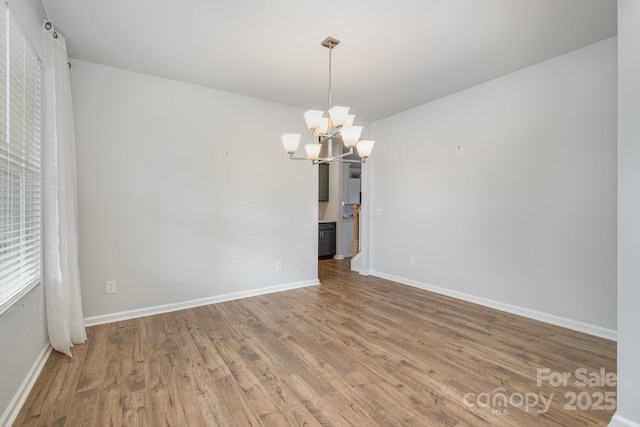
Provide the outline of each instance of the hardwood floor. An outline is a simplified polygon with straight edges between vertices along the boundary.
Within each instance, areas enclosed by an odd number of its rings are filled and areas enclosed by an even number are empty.
[[[73,348],[74,358],[52,354],[17,419],[15,426],[123,426],[231,426],[342,425],[367,426],[606,426],[615,411],[611,399],[617,388],[595,383],[605,379],[599,374],[616,372],[616,343],[376,278],[362,276],[350,271],[348,261],[321,261],[319,273],[322,285],[88,328],[88,343]],[[552,382],[563,372],[571,374],[564,385]],[[584,367],[591,386],[580,386]],[[548,369],[541,384],[537,383],[538,369]]]

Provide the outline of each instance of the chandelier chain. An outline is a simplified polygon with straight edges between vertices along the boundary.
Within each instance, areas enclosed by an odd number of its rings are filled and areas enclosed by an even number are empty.
[[[329,77],[328,98],[328,106],[327,110],[331,108],[332,100],[332,54],[333,46],[329,45]]]

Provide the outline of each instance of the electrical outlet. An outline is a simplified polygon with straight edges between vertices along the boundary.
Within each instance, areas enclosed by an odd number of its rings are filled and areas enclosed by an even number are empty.
[[[275,267],[276,271],[281,271],[283,268],[283,264],[282,260],[277,260],[276,263]]]
[[[409,265],[411,266],[415,266],[415,258],[413,257],[409,257]]]
[[[111,294],[116,293],[117,287],[117,282],[115,281],[107,281],[106,284],[106,294]]]

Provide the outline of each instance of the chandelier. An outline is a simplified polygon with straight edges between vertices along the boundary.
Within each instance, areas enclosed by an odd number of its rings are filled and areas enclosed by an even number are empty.
[[[375,141],[369,140],[360,140],[360,135],[362,131],[362,126],[353,126],[355,115],[349,114],[349,107],[339,106],[332,106],[331,89],[331,51],[341,42],[334,38],[328,37],[320,44],[329,49],[329,69],[328,114],[319,110],[308,110],[303,114],[308,128],[317,139],[318,143],[311,143],[304,146],[307,157],[294,157],[300,143],[301,134],[285,133],[281,137],[284,148],[292,160],[311,160],[313,164],[328,163],[339,161],[354,163],[365,163],[372,151]],[[333,140],[340,138],[348,151],[338,155],[333,156]],[[359,160],[344,158],[353,154],[355,148],[360,158]],[[327,146],[326,157],[320,157],[322,149],[326,142]]]

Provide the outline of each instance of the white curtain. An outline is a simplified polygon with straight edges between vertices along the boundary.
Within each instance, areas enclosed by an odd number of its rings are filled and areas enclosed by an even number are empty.
[[[78,253],[77,224],[77,181],[75,132],[67,51],[64,37],[54,29],[50,23],[43,22],[42,35],[45,55],[42,72],[42,119],[43,143],[42,160],[43,182],[44,278],[49,339],[54,349],[71,357],[71,347],[86,340],[81,298],[81,290]]]

